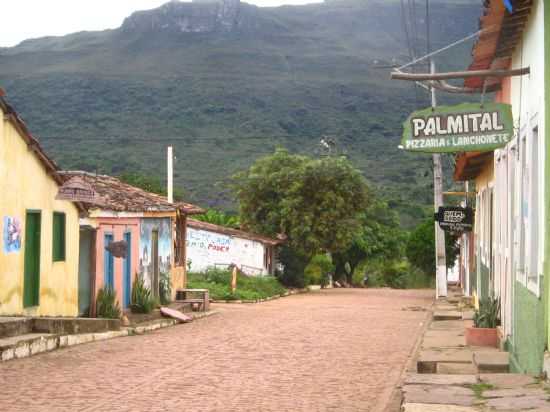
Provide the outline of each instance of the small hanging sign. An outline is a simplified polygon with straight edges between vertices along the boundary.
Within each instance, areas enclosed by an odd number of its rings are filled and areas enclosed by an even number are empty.
[[[413,112],[404,123],[402,146],[404,150],[411,151],[433,153],[474,152],[491,151],[506,145],[513,138],[513,121],[511,108],[510,104],[496,103],[485,103],[482,107],[476,103],[467,103],[453,106],[441,106],[434,108],[428,108]]]
[[[468,232],[472,231],[473,225],[473,211],[471,208],[453,207],[439,207],[438,212],[433,216],[443,230],[451,232]]]
[[[106,247],[105,245],[105,249],[111,253],[114,257],[119,258],[126,258],[127,254],[128,245],[126,241],[124,240],[120,240],[122,241],[110,242]]]
[[[74,202],[82,202],[99,205],[104,204],[104,200],[93,188],[90,184],[80,177],[76,176],[64,183],[59,189],[56,199],[61,200],[68,200]]]

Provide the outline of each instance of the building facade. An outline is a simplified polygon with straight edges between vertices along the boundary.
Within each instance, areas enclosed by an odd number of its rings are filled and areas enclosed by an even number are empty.
[[[78,311],[79,213],[79,205],[72,202],[56,199],[61,182],[55,163],[43,152],[38,141],[33,137],[17,114],[0,95],[0,226],[1,230],[0,271],[0,315],[49,316],[76,316]]]
[[[499,297],[501,302],[501,339],[506,349],[510,352],[511,368],[515,371],[537,374],[544,369],[544,354],[548,346],[548,263],[549,258],[547,220],[549,209],[549,185],[550,164],[548,156],[550,137],[547,127],[549,82],[548,77],[548,53],[549,1],[513,2],[512,14],[506,10],[502,1],[492,0],[486,3],[480,28],[492,28],[480,37],[473,50],[473,61],[469,69],[516,69],[530,67],[529,75],[503,78],[499,80],[489,79],[493,83],[499,83],[500,88],[495,97],[496,101],[511,104],[515,129],[514,138],[502,148],[490,153],[471,153],[458,155],[454,179],[474,182],[476,195],[475,205],[476,211],[474,238],[474,254],[470,258],[475,260],[473,276],[469,276],[468,291],[478,298],[492,296]],[[485,80],[477,78],[468,78],[466,86],[479,87]],[[463,241],[462,255],[467,255],[467,241]]]
[[[123,310],[130,309],[132,286],[137,276],[141,276],[145,285],[156,298],[160,296],[162,282],[168,282],[172,291],[172,299],[175,295],[175,289],[186,287],[185,258],[185,221],[188,214],[204,213],[201,208],[184,202],[170,203],[163,197],[129,185],[114,177],[78,171],[66,171],[60,173],[65,182],[69,182],[76,177],[94,190],[98,197],[97,204],[86,203],[87,217],[80,220],[81,231],[79,277],[79,307],[82,314],[95,314],[95,300],[100,289],[108,287],[114,290],[120,306]],[[115,252],[122,247],[123,253]]]
[[[274,275],[276,256],[276,247],[281,241],[250,233],[188,218],[187,225],[187,263],[191,271],[203,271],[213,267],[226,268],[231,265],[236,265],[243,273],[253,276]]]

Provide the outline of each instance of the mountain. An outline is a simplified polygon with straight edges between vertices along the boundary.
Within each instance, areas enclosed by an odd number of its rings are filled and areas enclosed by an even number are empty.
[[[166,145],[173,144],[176,156],[175,181],[188,195],[188,199],[204,205],[233,209],[230,193],[224,184],[233,173],[249,166],[257,157],[272,152],[279,144],[300,153],[319,154],[321,137],[335,141],[337,153],[346,153],[380,192],[392,199],[391,205],[402,211],[405,224],[423,215],[431,201],[430,156],[404,153],[398,149],[402,122],[411,110],[429,104],[426,93],[402,82],[389,80],[388,62],[409,61],[401,15],[401,2],[394,0],[334,0],[312,5],[261,8],[234,0],[216,1],[203,0],[190,3],[172,1],[156,9],[134,12],[117,29],[27,40],[13,48],[0,48],[0,85],[47,150],[63,167],[115,174],[132,170],[164,178]],[[432,0],[431,5],[432,48],[439,48],[476,30],[481,6],[479,0]],[[424,2],[417,2],[416,9],[406,9],[416,24],[409,26],[409,36],[416,39],[416,54],[425,52]],[[465,68],[471,42],[437,58],[439,68]]]

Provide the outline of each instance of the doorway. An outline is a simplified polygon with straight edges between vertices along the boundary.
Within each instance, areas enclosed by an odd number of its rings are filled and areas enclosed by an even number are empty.
[[[25,222],[25,242],[24,265],[24,276],[23,305],[25,308],[39,305],[40,273],[41,235],[41,211],[27,211]]]
[[[152,291],[155,298],[159,298],[159,232],[157,228],[152,231],[151,242],[152,268]]]
[[[129,308],[131,301],[131,272],[132,250],[132,239],[131,232],[126,232],[124,235],[124,239],[127,244],[127,252],[123,262],[123,304],[124,308]]]
[[[104,234],[104,286],[112,289],[110,290],[114,290],[114,258],[110,251],[106,248],[113,240],[113,234]]]
[[[95,230],[87,228],[80,228],[79,253],[79,268],[78,299],[79,313],[82,317],[90,313],[92,274],[93,273],[92,264],[95,254],[95,247],[94,243],[95,235]]]

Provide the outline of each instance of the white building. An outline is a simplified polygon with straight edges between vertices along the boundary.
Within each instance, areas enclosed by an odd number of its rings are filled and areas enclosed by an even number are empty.
[[[246,232],[196,220],[187,219],[187,262],[192,272],[201,271],[214,267],[225,268],[232,264],[236,266],[246,274],[256,276],[274,274],[276,256],[275,249],[282,241]]]

